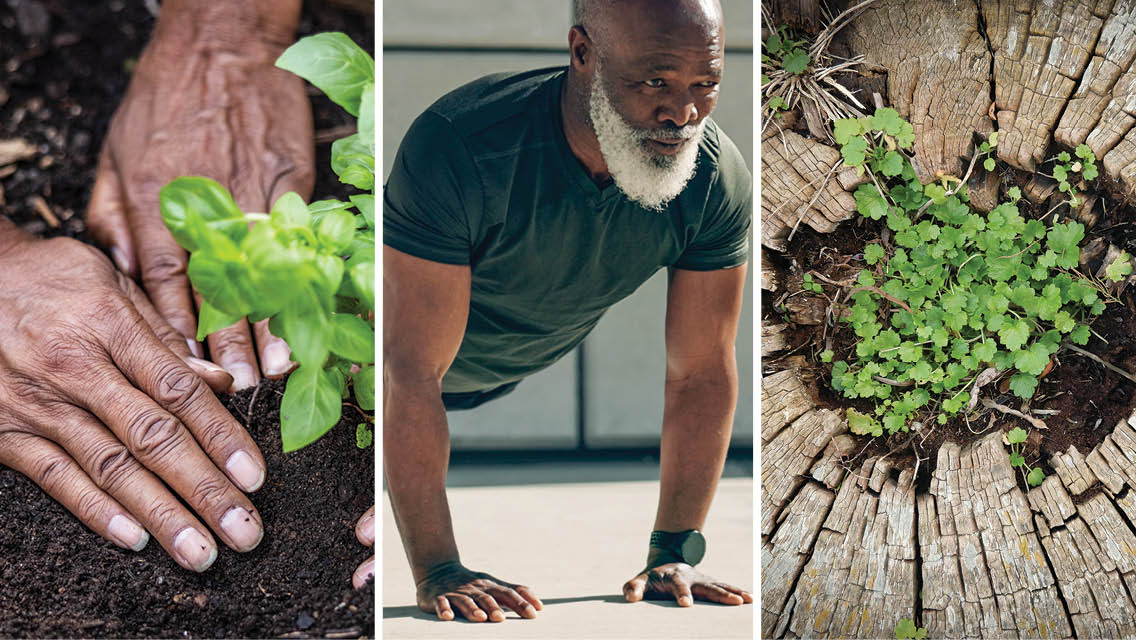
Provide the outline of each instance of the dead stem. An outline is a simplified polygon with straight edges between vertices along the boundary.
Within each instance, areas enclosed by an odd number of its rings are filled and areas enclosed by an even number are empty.
[[[1136,375],[1119,368],[1096,355],[1072,344],[1066,344],[1065,347],[1074,352],[1094,360],[1106,368],[1136,383]]]

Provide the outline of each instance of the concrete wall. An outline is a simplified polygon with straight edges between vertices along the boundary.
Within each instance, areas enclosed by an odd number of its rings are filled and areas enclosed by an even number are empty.
[[[657,445],[661,423],[665,353],[663,341],[666,275],[661,271],[629,298],[612,308],[584,344],[582,362],[576,352],[542,373],[523,382],[512,394],[472,411],[449,413],[454,449],[553,448],[647,446]],[[486,74],[567,64],[567,34],[570,23],[570,0],[388,0],[383,3],[383,123],[382,154],[384,176],[410,123],[432,102],[451,89]],[[726,21],[726,69],[719,102],[713,116],[738,146],[753,171],[752,115],[753,77],[752,37],[753,4],[747,0],[722,0]],[[752,446],[752,280],[749,276],[737,344],[741,393],[734,430],[734,445]],[[580,406],[581,372],[583,401]]]

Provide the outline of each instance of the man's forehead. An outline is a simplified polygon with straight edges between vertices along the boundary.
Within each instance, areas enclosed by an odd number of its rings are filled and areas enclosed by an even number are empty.
[[[721,68],[722,34],[721,15],[716,0],[598,0],[605,3],[607,10],[593,16],[602,32],[599,45],[610,54],[638,68],[646,67],[666,70],[688,65],[690,59],[700,60],[700,66]]]

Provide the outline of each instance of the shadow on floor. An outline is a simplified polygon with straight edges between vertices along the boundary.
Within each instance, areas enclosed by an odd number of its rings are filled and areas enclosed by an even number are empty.
[[[639,603],[627,603],[623,595],[597,595],[595,596],[583,596],[542,599],[541,601],[545,607],[561,604],[567,604],[587,602],[596,602],[612,604],[637,604],[641,606],[645,604],[661,607],[674,608],[679,607],[674,600],[661,599],[657,600],[651,599],[644,600]],[[407,605],[405,606],[391,606],[383,607],[383,619],[413,618],[422,620],[433,621],[438,619],[435,615],[423,612],[415,605]],[[701,601],[696,601],[693,606],[712,606],[716,607],[731,606]],[[521,619],[520,616],[511,611],[506,610],[507,619]],[[459,617],[456,621],[468,623],[470,622]]]

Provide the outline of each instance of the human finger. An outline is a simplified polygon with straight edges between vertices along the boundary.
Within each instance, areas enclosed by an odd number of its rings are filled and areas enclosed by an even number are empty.
[[[234,324],[210,334],[207,339],[211,360],[222,367],[232,375],[233,379],[229,392],[233,393],[256,386],[261,381],[256,354],[253,347],[249,323],[243,318]]]
[[[626,583],[623,587],[625,598],[628,602],[636,602],[642,600],[644,596],[647,580],[646,575],[640,574]]]
[[[252,325],[256,347],[263,375],[271,379],[279,379],[297,367],[297,363],[291,360],[291,349],[283,339],[273,335],[269,328],[269,320],[265,319],[257,322]]]
[[[93,189],[87,210],[87,226],[98,245],[107,249],[118,269],[132,278],[138,278],[138,268],[130,228],[123,201],[121,183],[115,163],[108,149],[105,145],[100,155]]]
[[[127,201],[132,210],[131,227],[143,288],[157,310],[167,322],[185,338],[192,341],[191,348],[196,357],[204,358],[204,351],[196,341],[197,324],[190,282],[186,274],[188,259],[186,253],[176,242],[164,226],[158,213],[157,196],[156,192],[151,196],[138,196]]]
[[[352,579],[352,584],[355,589],[360,589],[364,587],[368,579],[374,578],[374,557],[373,555],[358,566],[353,574]]]
[[[744,600],[740,595],[731,592],[715,584],[697,583],[692,587],[691,591],[698,599],[708,601],[729,605],[738,605],[743,604]]]
[[[366,546],[373,546],[375,539],[374,524],[375,526],[375,507],[371,506],[361,517],[356,524],[355,533],[360,543]]]
[[[159,477],[183,498],[186,502],[227,545],[237,551],[249,551],[258,545],[263,535],[260,516],[249,500],[220,470],[197,443],[208,444],[223,433],[220,426],[202,420],[201,409],[193,405],[194,398],[214,397],[203,382],[170,353],[168,357],[178,370],[159,382],[158,394],[147,396],[114,372],[94,371],[93,379],[98,380],[101,391],[87,400],[89,408],[117,437],[140,463]],[[175,415],[165,410],[166,405],[194,421],[205,435],[198,440]],[[154,399],[165,400],[160,407]]]
[[[687,607],[693,605],[693,597],[689,585],[681,577],[675,576],[670,583],[670,591],[675,596],[677,604],[681,607]]]
[[[485,612],[490,622],[501,622],[505,620],[505,614],[493,596],[488,593],[482,592],[474,596],[474,598],[481,610]]]
[[[451,603],[464,617],[472,622],[485,622],[487,619],[487,615],[474,601],[471,597],[463,594],[450,592],[445,595]]]
[[[543,602],[535,595],[530,587],[523,585],[514,584],[510,587],[523,597],[538,611],[543,609]]]
[[[454,619],[454,613],[446,596],[437,596],[435,599],[435,612],[439,619],[447,621]]]
[[[531,619],[536,617],[536,609],[523,597],[515,590],[506,586],[497,586],[487,589],[488,593],[500,604],[508,607],[514,611],[523,618],[527,618]]]
[[[194,356],[190,346],[198,346],[195,341],[187,339],[169,325],[153,306],[149,300],[137,285],[127,277],[119,277],[119,285],[150,328],[162,343],[185,362],[196,373],[203,378],[213,391],[219,393],[225,392],[232,386],[233,377],[220,366]]]
[[[11,452],[11,456],[5,456],[4,463],[32,480],[95,533],[125,549],[140,551],[146,546],[150,538],[144,527],[118,502],[95,484],[74,459],[56,444],[44,438],[30,434],[11,433],[5,438],[8,442],[0,442],[0,450]]]
[[[192,434],[196,452],[203,450],[218,468],[224,469],[232,480],[246,492],[256,491],[264,482],[266,465],[260,451],[247,432],[221,404],[215,395],[175,356],[163,347],[154,335],[146,331],[141,318],[136,318],[133,333],[135,339],[123,345],[104,344],[115,365],[137,389],[128,384],[118,397],[104,393],[92,393],[92,399],[100,404],[103,413],[120,416],[125,405],[120,399],[134,398],[138,408],[156,415],[155,409],[161,409],[177,418],[173,423]],[[125,384],[120,376],[108,376],[115,387]],[[166,432],[157,434],[171,436],[175,430],[167,426]]]
[[[148,530],[177,563],[191,571],[202,572],[209,568],[217,558],[217,546],[209,531],[129,449],[121,440],[91,414],[74,406],[58,420],[45,421],[38,426],[47,434],[62,445],[98,487],[113,497]]]

